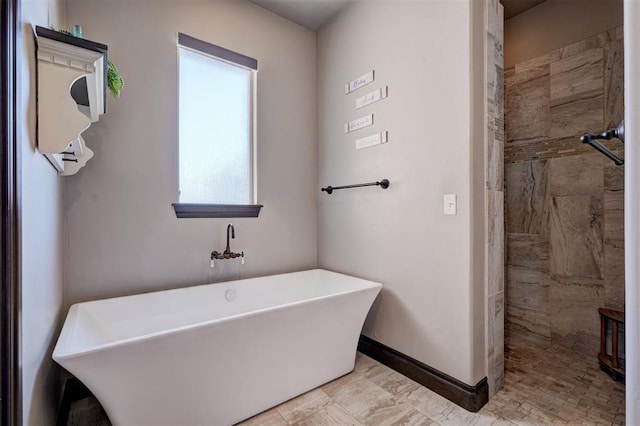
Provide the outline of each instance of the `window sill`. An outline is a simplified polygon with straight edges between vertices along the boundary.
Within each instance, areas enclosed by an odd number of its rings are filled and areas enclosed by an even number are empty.
[[[214,204],[172,203],[177,218],[229,218],[252,217],[258,217],[262,205],[240,205]]]

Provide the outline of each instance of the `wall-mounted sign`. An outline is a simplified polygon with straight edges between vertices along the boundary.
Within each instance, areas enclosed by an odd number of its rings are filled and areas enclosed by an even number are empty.
[[[363,107],[379,101],[387,97],[388,90],[388,86],[384,86],[356,99],[355,104],[357,110]]]
[[[357,150],[377,145],[388,142],[388,131],[385,131],[366,137],[355,140],[355,146],[356,150]]]
[[[370,126],[373,124],[373,114],[369,114],[371,115],[364,116],[360,118],[356,119],[344,124],[344,129],[345,133],[348,133]]]
[[[373,70],[353,80],[347,84],[345,84],[345,94],[348,94],[364,86],[373,82],[374,80],[374,70]]]

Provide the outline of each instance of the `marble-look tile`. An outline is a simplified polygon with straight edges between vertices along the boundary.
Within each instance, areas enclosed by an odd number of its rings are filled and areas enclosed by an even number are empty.
[[[556,275],[580,277],[603,278],[603,209],[602,196],[577,195],[579,196],[553,197],[550,218],[550,272]]]
[[[550,249],[549,241],[545,235],[507,233],[506,258],[506,265],[513,267],[519,267],[533,270],[544,271],[548,271],[549,267]]]
[[[445,412],[445,411],[454,404],[441,396],[423,387],[418,388],[407,392],[404,392],[401,396],[404,398],[417,410],[429,418],[433,418]]]
[[[498,58],[496,61],[500,60],[500,64],[488,62],[487,67],[487,112],[486,116],[487,134],[487,168],[486,172],[487,180],[487,189],[502,190],[504,178],[504,73],[502,67],[502,59]]]
[[[505,129],[506,143],[529,142],[548,138],[550,133],[550,83],[549,66],[547,65],[526,70],[515,74],[505,79]]]
[[[505,337],[514,343],[523,343],[534,347],[543,349],[550,347],[551,343],[550,325],[548,315],[543,316],[538,312],[514,307],[507,309],[508,315],[508,321],[505,327]],[[532,322],[533,319],[538,322]]]
[[[504,63],[504,50],[502,38],[491,34],[487,34],[487,48],[491,48],[493,52],[488,52],[487,60],[499,67],[502,68]]]
[[[486,8],[487,26],[487,32],[492,35],[501,38],[503,37],[503,21],[504,23],[503,14],[503,6],[501,5],[499,0],[488,0]]]
[[[295,423],[298,426],[358,426],[363,424],[352,416],[342,407],[338,404],[335,403],[329,406],[306,418]]]
[[[488,306],[488,315],[489,319],[488,336],[489,353],[487,378],[488,380],[490,398],[501,389],[504,376],[504,324],[505,320],[504,313],[504,291],[490,296],[489,295]]]
[[[618,166],[614,163],[607,160],[604,164],[604,190],[624,190],[624,166]],[[623,157],[624,154],[620,152],[615,152],[616,155]]]
[[[505,363],[504,344],[500,349],[502,350],[502,356],[497,356],[495,360],[494,373],[495,375],[492,380],[494,389],[497,393],[504,389],[505,377]],[[502,336],[504,342],[506,339],[506,329],[505,329]],[[503,320],[502,326],[505,328],[505,324]],[[493,392],[492,395],[496,395]]]
[[[550,112],[550,129],[549,133],[550,137],[554,139],[572,136],[576,137],[576,143],[580,145],[579,136],[585,133],[594,132],[594,129],[604,129],[603,108],[603,97],[602,93],[593,92],[584,94],[581,98],[571,102],[561,103],[551,107]]]
[[[580,155],[556,158],[548,160],[548,173],[549,191],[551,196],[560,196],[593,195],[602,194],[604,181],[603,177],[604,171],[602,155],[591,153]]]
[[[552,62],[554,62],[560,59],[560,49],[556,49],[548,53],[541,55],[519,63],[514,66],[515,73],[520,73],[525,72],[533,68],[537,68],[543,66],[548,66]]]
[[[475,415],[474,420],[469,424],[476,426],[514,426],[514,423],[498,416],[490,411],[482,409]]]
[[[474,424],[476,419],[475,414],[468,411],[454,404],[453,404],[448,407],[444,411],[437,415],[433,418],[437,424],[444,426],[447,425],[457,426],[462,425],[469,425]]]
[[[509,307],[515,306],[537,311],[543,313],[547,312],[549,300],[549,275],[544,271],[539,271],[521,268],[507,267],[507,274],[508,289],[507,296],[507,303]]]
[[[287,426],[288,424],[277,411],[275,408],[273,408],[248,419],[238,424],[240,426]]]
[[[610,42],[611,35],[607,32],[603,32],[598,34],[571,44],[560,48],[560,58],[562,59],[582,53],[595,48],[602,48],[606,46],[606,44]]]
[[[396,395],[402,392],[409,391],[420,386],[419,384],[399,373],[388,368],[388,367],[381,365],[380,370],[376,371],[371,370],[365,377],[371,382],[393,395]]]
[[[605,240],[624,240],[624,191],[604,191],[604,236]]]
[[[354,372],[345,375],[332,381],[325,384],[320,387],[325,393],[331,397],[336,392],[340,389],[349,385],[362,377],[354,368]],[[358,368],[361,363],[364,364],[368,363],[369,360],[378,363],[370,358],[358,352],[356,363],[356,368]],[[372,368],[376,366],[369,363],[367,368]]]
[[[364,421],[377,411],[389,406],[393,406],[396,402],[391,394],[363,377],[359,377],[347,384],[335,389],[325,389],[325,392],[337,403],[344,408],[359,421]]]
[[[492,388],[491,384],[493,380],[495,365],[495,347],[494,343],[495,317],[495,303],[491,303],[491,296],[489,296],[487,305],[486,338],[487,373],[487,379],[489,387],[489,397],[491,398],[492,394],[491,392]]]
[[[553,341],[569,349],[582,353],[593,355],[597,352],[599,343],[599,319],[597,309],[603,305],[605,289],[603,280],[573,277],[566,277],[552,276],[550,290],[550,314],[551,336]]]
[[[504,142],[501,140],[497,140],[495,130],[493,128],[489,133],[491,136],[491,140],[487,147],[487,159],[486,174],[487,178],[486,187],[490,190],[503,191],[504,187]]]
[[[403,403],[383,408],[377,411],[368,418],[364,423],[371,426],[406,426],[439,425],[437,423],[415,409],[407,402],[403,402]]]
[[[278,413],[288,422],[291,423],[296,422],[326,407],[332,403],[331,399],[325,392],[320,389],[315,389],[276,407]]]
[[[506,68],[504,70],[504,76],[505,82],[509,79],[515,75],[515,68],[513,65],[512,67]]]
[[[502,42],[491,34],[487,34],[487,62],[486,75],[487,95],[488,107],[487,111],[489,115],[501,115],[503,97],[502,93],[504,90],[503,53]]]
[[[625,311],[625,271],[624,244],[624,240],[617,240],[612,239],[605,240],[604,253],[604,266],[605,270],[604,279],[604,289],[605,295],[604,300],[604,305],[609,308],[621,311]]]
[[[550,308],[551,326],[551,339],[558,344],[566,348],[581,354],[595,357],[599,350],[599,340],[600,326],[598,308],[602,306],[602,301],[578,300],[552,300]]]
[[[547,198],[547,183],[546,160],[505,164],[505,196],[506,232],[511,233],[542,234],[546,233],[546,220],[548,209],[546,204]]]
[[[601,302],[604,298],[604,280],[598,279],[579,277],[571,277],[550,275],[549,300],[553,302],[558,301],[569,303],[573,301],[590,301]]]
[[[487,275],[488,294],[491,295],[504,291],[505,283],[505,251],[504,238],[502,241],[498,241],[495,243],[487,244],[487,254],[488,266]]]
[[[604,52],[605,63],[604,70],[604,108],[605,128],[612,128],[617,126],[624,117],[624,49],[622,40],[614,40],[605,45]]]
[[[355,362],[354,372],[361,374],[365,374],[370,370],[381,366],[382,364],[375,360],[357,351],[356,358],[356,364]]]
[[[490,244],[503,243],[504,239],[504,193],[501,191],[488,190],[486,191],[488,215],[488,232],[487,239]]]
[[[594,48],[578,54],[555,61],[550,63],[550,98],[552,107],[574,101],[582,98],[582,95],[591,96],[595,93],[601,94],[603,90],[603,48]]]
[[[603,48],[596,48],[550,63],[550,138],[558,138],[590,132],[603,127],[603,73]]]
[[[526,305],[523,301],[527,298],[520,296],[518,297],[513,295],[511,289],[507,292],[506,323],[506,333],[510,339],[515,338],[529,342],[539,347],[548,347],[550,343],[550,326],[549,307],[548,303],[535,305],[535,304]],[[529,284],[530,290],[528,288],[529,298],[536,296],[539,301],[546,296],[548,299],[548,286],[535,281]]]
[[[495,108],[496,116],[503,119],[504,115],[504,74],[503,63],[497,60],[493,67],[495,69],[496,77],[496,89],[494,93],[492,98]]]

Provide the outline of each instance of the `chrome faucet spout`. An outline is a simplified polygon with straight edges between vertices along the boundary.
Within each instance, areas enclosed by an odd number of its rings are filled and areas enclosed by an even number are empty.
[[[224,253],[227,254],[231,253],[230,244],[230,235],[229,231],[231,231],[231,238],[235,240],[235,230],[233,225],[232,224],[228,224],[227,229],[226,249],[225,249]]]

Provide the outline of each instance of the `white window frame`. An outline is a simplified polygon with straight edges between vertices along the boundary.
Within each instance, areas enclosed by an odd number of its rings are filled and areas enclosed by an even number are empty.
[[[246,69],[250,71],[250,122],[249,137],[250,149],[249,158],[250,204],[216,204],[194,203],[173,203],[177,218],[216,217],[257,217],[262,206],[257,203],[257,167],[256,154],[257,146],[256,142],[257,116],[257,78],[258,64],[257,60],[211,43],[203,41],[182,33],[177,34],[178,77],[180,72],[179,58],[181,49],[185,49]],[[179,194],[176,195],[179,201]]]

